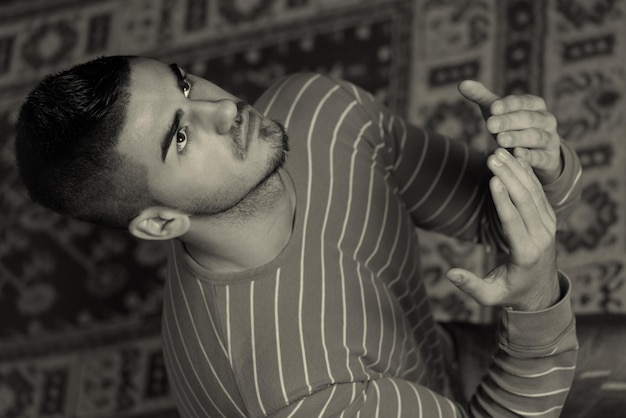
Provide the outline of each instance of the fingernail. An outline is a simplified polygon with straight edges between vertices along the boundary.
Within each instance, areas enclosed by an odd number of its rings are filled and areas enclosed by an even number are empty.
[[[511,139],[509,135],[501,133],[502,134],[498,134],[498,144],[503,147],[509,147],[511,143]]]
[[[492,164],[497,167],[501,167],[503,164],[501,160],[500,159],[497,154],[494,154],[492,158],[490,159]]]
[[[509,152],[502,148],[500,148],[496,150],[496,154],[498,157],[504,161],[508,159],[510,156]]]
[[[490,117],[487,121],[487,127],[488,131],[492,133],[496,133],[498,130],[498,126],[497,121],[494,120],[493,117]]]
[[[449,271],[446,275],[449,280],[453,283],[455,284],[459,284],[462,283],[463,279],[463,276],[457,272],[451,272]]]

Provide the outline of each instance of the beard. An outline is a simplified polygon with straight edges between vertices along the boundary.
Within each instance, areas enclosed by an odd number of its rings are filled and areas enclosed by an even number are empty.
[[[242,193],[238,199],[228,199],[223,196],[213,196],[201,199],[197,202],[193,202],[180,209],[194,216],[219,218],[240,221],[257,215],[272,208],[274,204],[284,191],[284,185],[280,177],[279,172],[285,164],[289,150],[289,140],[286,130],[280,122],[269,119],[263,119],[259,128],[259,139],[269,144],[272,151],[264,173],[256,184]]]

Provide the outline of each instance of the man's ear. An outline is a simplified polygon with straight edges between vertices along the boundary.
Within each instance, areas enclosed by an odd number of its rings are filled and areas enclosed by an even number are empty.
[[[135,237],[146,240],[166,240],[176,238],[185,234],[190,229],[190,222],[189,215],[174,209],[164,207],[154,206],[143,210],[140,214],[131,221],[128,227],[130,233]]]

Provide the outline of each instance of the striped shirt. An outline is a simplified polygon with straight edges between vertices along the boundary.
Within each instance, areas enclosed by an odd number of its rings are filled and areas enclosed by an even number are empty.
[[[298,74],[285,78],[267,91],[254,107],[284,124],[290,135],[291,152],[282,179],[297,192],[293,234],[282,252],[266,265],[239,273],[211,274],[192,260],[179,241],[172,242],[164,304],[163,333],[165,362],[181,415],[188,417],[323,417],[346,416],[375,417],[500,416],[523,413],[532,416],[557,416],[566,396],[573,376],[577,345],[566,279],[562,280],[564,297],[555,307],[536,313],[504,311],[495,361],[470,404],[464,406],[445,396],[448,386],[442,349],[421,275],[418,240],[415,225],[470,240],[499,245],[501,233],[487,185],[490,174],[485,165],[485,155],[473,151],[463,144],[429,133],[408,124],[375,101],[371,95],[346,82],[310,74]],[[547,188],[557,211],[570,206],[580,194],[577,158],[564,144],[565,169],[561,177]]]

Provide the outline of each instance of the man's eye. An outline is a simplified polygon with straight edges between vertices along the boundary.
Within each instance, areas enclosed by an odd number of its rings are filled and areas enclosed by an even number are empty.
[[[189,97],[190,92],[192,87],[190,82],[188,80],[184,80],[182,84],[182,86],[183,94],[186,96],[184,97]]]
[[[183,151],[187,145],[188,141],[186,132],[185,132],[184,128],[180,130],[179,130],[176,135],[176,144],[177,150],[179,153]]]

